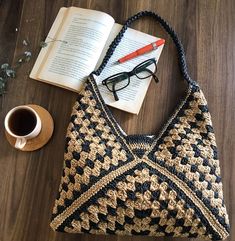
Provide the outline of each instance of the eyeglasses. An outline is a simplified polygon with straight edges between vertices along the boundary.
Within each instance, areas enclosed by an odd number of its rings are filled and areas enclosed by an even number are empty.
[[[145,79],[151,76],[152,76],[157,84],[159,82],[159,80],[155,74],[157,71],[157,67],[155,58],[151,58],[141,63],[135,67],[132,71],[128,72],[121,72],[111,76],[107,78],[102,81],[102,84],[106,86],[108,90],[112,92],[116,101],[120,100],[119,99],[116,92],[121,90],[127,87],[130,83],[130,77],[135,75],[138,79]],[[152,71],[148,68],[154,69],[154,71]]]

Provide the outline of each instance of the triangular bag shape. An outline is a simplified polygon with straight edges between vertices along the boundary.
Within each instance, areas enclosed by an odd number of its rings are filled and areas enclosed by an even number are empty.
[[[179,105],[158,134],[151,137],[144,135],[125,135],[102,98],[96,83],[94,76],[100,72],[105,65],[101,65],[100,69],[88,77],[73,107],[70,121],[67,131],[63,173],[58,195],[54,207],[50,226],[56,231],[76,233],[162,236],[201,238],[208,240],[218,240],[225,239],[229,233],[229,221],[224,202],[216,142],[209,111],[206,100],[198,84],[190,79],[186,71],[184,55],[181,48],[181,70],[188,83],[188,90]],[[154,16],[167,30],[166,22],[153,12],[143,12],[135,15],[134,20],[142,16]],[[177,37],[173,31],[168,29],[170,34]]]

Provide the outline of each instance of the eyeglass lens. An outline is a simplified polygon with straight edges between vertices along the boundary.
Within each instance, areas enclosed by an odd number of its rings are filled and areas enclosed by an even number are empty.
[[[155,60],[150,59],[150,60],[144,62],[137,66],[136,67],[134,70],[135,74],[138,78],[143,79],[147,78],[154,74],[154,73],[156,70],[156,65]]]
[[[116,90],[117,91],[122,89],[126,87],[129,83],[129,78],[128,73],[122,72],[124,73],[117,74],[113,76],[112,76],[108,79],[106,81],[106,85],[109,90],[112,91]]]

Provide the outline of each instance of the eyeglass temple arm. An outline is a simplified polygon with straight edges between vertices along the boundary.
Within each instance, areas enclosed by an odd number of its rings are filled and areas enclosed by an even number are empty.
[[[112,91],[115,101],[118,101],[119,99],[117,93],[115,89],[116,82],[113,82],[112,85]]]
[[[146,68],[145,70],[151,74],[157,84],[159,81],[158,77],[154,74],[156,73],[154,73],[150,70]]]
[[[148,61],[150,62],[147,62],[141,66],[137,68],[133,69],[133,71],[131,71],[131,75],[129,76],[131,76],[137,73],[137,74],[144,70],[150,73],[153,77],[156,83],[160,82],[159,81],[158,77],[150,70],[148,68],[146,68],[150,65],[154,63],[152,61]],[[153,60],[155,60],[154,58]]]

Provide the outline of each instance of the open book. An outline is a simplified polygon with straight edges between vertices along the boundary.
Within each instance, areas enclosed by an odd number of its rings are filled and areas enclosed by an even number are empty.
[[[45,41],[48,45],[42,49],[30,74],[31,78],[68,89],[74,91],[79,92],[83,83],[88,75],[100,65],[110,44],[121,29],[122,25],[115,23],[114,19],[108,14],[98,11],[73,7],[66,8],[62,7],[55,20]],[[150,58],[155,57],[158,62],[163,46],[163,45],[153,51],[121,64],[114,64],[120,58],[142,47],[159,39],[159,38],[128,28],[123,38],[101,74],[95,78],[102,96],[105,102],[109,105],[131,113],[138,114],[152,77],[141,80],[134,76],[131,77],[131,81],[129,86],[122,90],[118,91],[119,101],[115,101],[112,93],[100,82],[105,78],[119,72],[130,71],[138,64]]]

